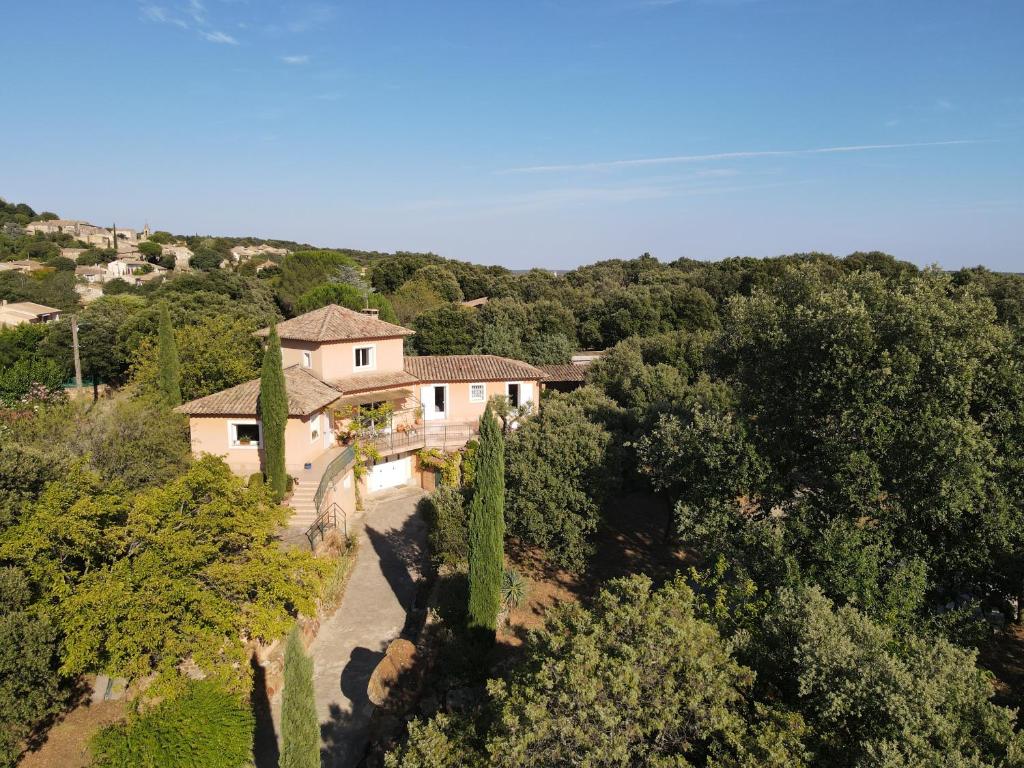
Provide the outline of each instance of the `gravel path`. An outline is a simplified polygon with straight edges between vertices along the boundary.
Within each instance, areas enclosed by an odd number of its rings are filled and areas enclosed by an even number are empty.
[[[426,524],[416,512],[416,506],[423,493],[420,489],[407,487],[384,492],[368,502],[360,520],[349,525],[357,529],[359,547],[355,564],[340,608],[323,623],[310,651],[314,661],[314,684],[322,736],[322,765],[326,768],[354,768],[364,753],[373,706],[367,697],[366,687],[371,673],[383,656],[388,644],[400,635],[415,599],[421,563],[425,554]],[[277,695],[272,707],[277,721],[280,703]]]

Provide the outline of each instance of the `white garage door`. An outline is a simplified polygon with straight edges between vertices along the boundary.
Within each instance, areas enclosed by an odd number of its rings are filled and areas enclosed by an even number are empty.
[[[373,492],[405,484],[412,477],[412,456],[401,459],[382,462],[372,467],[368,476],[368,492]]]

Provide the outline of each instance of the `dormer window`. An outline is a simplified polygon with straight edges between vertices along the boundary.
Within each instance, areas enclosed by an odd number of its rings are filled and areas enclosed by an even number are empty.
[[[354,348],[354,369],[359,370],[369,370],[375,367],[375,346],[363,346]]]
[[[305,368],[312,368],[312,353],[308,351],[302,352],[302,366]]]

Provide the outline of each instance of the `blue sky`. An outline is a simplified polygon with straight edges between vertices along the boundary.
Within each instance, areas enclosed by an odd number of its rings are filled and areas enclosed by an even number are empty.
[[[0,196],[77,218],[190,233],[249,234],[355,248],[427,250],[483,263],[559,267],[650,252],[663,260],[822,251],[884,250],[919,263],[1024,270],[1024,3],[1017,0],[549,0],[542,2],[354,2],[243,0],[38,0],[5,6],[0,31]]]

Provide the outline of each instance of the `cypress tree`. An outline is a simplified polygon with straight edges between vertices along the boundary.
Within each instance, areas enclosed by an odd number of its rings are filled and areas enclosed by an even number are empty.
[[[313,660],[305,653],[297,624],[290,634],[286,646],[284,664],[284,680],[281,709],[281,723],[282,745],[278,768],[321,768],[319,721],[316,710],[313,682]]]
[[[181,404],[182,400],[180,384],[180,365],[172,323],[166,303],[161,302],[159,310],[158,343],[158,386],[161,393],[169,405],[174,406]]]
[[[500,427],[489,403],[480,421],[480,437],[476,457],[475,492],[471,502],[469,516],[469,589],[468,628],[484,642],[493,642],[501,600],[501,583],[503,571],[504,509],[505,488],[504,477],[504,444]]]
[[[265,463],[265,472],[270,486],[277,499],[283,498],[287,485],[287,475],[285,465],[285,432],[288,415],[287,395],[283,370],[280,344],[275,325],[271,324],[262,366],[258,410],[261,422]]]

